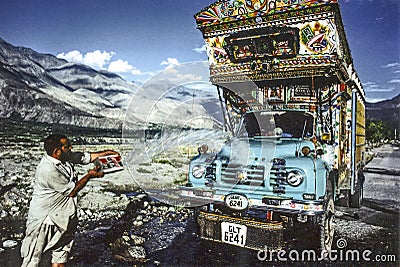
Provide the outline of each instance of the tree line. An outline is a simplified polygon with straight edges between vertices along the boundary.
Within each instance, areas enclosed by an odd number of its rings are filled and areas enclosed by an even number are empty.
[[[366,138],[368,143],[378,143],[382,142],[386,140],[393,140],[395,137],[395,127],[396,126],[391,123],[384,121],[372,119],[367,119],[366,122]],[[398,132],[397,135],[399,134]]]

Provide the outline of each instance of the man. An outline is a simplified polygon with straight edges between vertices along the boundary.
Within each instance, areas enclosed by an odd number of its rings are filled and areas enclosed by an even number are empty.
[[[77,174],[74,169],[73,164],[87,164],[99,157],[119,153],[110,150],[91,153],[71,152],[72,147],[66,136],[53,134],[49,136],[45,139],[44,146],[46,153],[37,168],[33,188],[33,193],[29,209],[27,224],[26,235],[22,243],[21,250],[21,255],[23,259],[22,266],[38,266],[42,257],[43,253],[49,250],[52,252],[52,267],[64,266],[71,248],[78,221],[77,214],[77,194],[87,183],[92,178],[99,178],[104,176],[104,172],[99,172],[96,168],[92,169],[78,181]]]

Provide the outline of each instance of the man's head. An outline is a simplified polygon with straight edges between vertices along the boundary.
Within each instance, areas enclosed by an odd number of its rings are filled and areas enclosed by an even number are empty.
[[[68,140],[68,139],[65,135],[57,134],[53,134],[48,136],[45,140],[44,144],[44,148],[46,152],[48,155],[60,160],[63,162],[67,161],[71,152],[72,147]]]

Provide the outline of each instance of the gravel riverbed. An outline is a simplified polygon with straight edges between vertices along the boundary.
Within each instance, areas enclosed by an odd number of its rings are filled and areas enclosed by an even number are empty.
[[[193,216],[193,209],[173,206],[163,203],[144,193],[136,183],[129,171],[124,171],[107,175],[103,178],[91,180],[81,192],[79,198],[79,225],[68,266],[131,266],[135,265],[156,266],[262,266],[268,263],[259,260],[256,252],[226,245],[206,242],[199,238]],[[347,249],[370,250],[376,255],[395,255],[395,262],[380,262],[380,266],[384,265],[393,266],[398,263],[399,251],[399,198],[399,176],[382,177],[367,173],[365,192],[366,201],[361,209],[336,207],[336,240],[345,240]],[[35,169],[43,154],[40,142],[33,140],[1,144],[0,154],[0,229],[1,233],[0,252],[0,266],[18,266],[21,262],[19,252],[25,229],[25,223]],[[129,146],[122,145],[114,140],[113,144],[104,144],[77,146],[75,150],[93,151],[104,149],[116,149],[124,155],[129,152]],[[341,266],[364,265],[375,266],[376,262],[341,262]],[[286,250],[302,249],[296,245],[296,239],[286,240]],[[390,147],[395,161],[400,158],[396,147]],[[49,266],[50,256],[46,254],[42,262],[42,266]],[[149,172],[143,171],[146,166],[139,166],[135,169],[149,176]],[[292,264],[279,262],[275,265],[299,266],[298,262]],[[375,162],[382,164],[382,155],[377,154]],[[388,146],[377,152],[388,151]],[[82,167],[81,172],[85,171],[87,167]],[[324,262],[323,265],[336,265]]]

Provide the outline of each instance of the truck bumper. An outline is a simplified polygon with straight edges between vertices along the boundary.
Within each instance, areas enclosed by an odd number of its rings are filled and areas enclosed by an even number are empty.
[[[270,198],[261,196],[257,199],[253,198],[248,198],[249,202],[249,209],[263,213],[264,212],[271,211],[278,212],[284,215],[321,215],[324,211],[324,200],[297,200],[290,198]],[[211,203],[215,203],[221,205],[225,205],[224,200],[227,193],[224,192],[216,193],[216,190],[204,189],[196,189],[188,187],[181,187],[180,196],[181,200],[186,200],[189,205],[193,207],[198,206],[202,206]]]
[[[200,211],[197,217],[197,221],[199,225],[201,238],[217,242],[226,243],[255,250],[263,250],[267,249],[272,250],[279,250],[283,248],[283,222],[261,222],[210,213]]]

